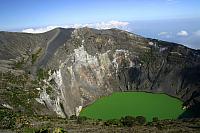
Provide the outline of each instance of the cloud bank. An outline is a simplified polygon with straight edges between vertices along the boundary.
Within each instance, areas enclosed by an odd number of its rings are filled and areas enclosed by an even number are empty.
[[[165,21],[161,22],[162,25],[158,26],[157,23],[153,24],[145,21],[146,22],[138,22],[128,21],[130,22],[122,21],[113,21],[101,22],[93,23],[81,24],[61,25],[49,26],[37,28],[28,28],[23,30],[22,32],[31,33],[42,33],[53,29],[58,27],[67,28],[76,28],[87,27],[99,29],[105,29],[116,28],[124,30],[127,30],[136,34],[142,35],[142,36],[150,38],[155,38],[166,41],[178,43],[183,44],[192,48],[199,49],[200,47],[199,43],[200,41],[200,34],[199,23],[196,24],[198,25],[193,25],[198,28],[193,28],[192,25],[189,25],[187,20],[183,26],[178,26],[176,25],[181,25],[182,21],[182,20],[178,23],[174,23],[174,21],[165,22]]]
[[[117,28],[125,30],[129,24],[129,22],[121,21],[109,21],[107,22],[92,23],[86,24],[74,24],[70,25],[54,26],[50,26],[38,28],[33,28],[23,29],[22,32],[29,33],[43,33],[51,30],[58,27],[67,28],[76,28],[87,27],[99,29],[104,29]]]

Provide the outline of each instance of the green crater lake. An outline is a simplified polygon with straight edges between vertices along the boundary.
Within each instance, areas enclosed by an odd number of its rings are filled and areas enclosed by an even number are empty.
[[[184,111],[182,108],[182,101],[176,98],[168,96],[169,95],[163,94],[158,94],[142,92],[117,92],[109,96],[103,97],[97,100],[92,104],[88,106],[81,111],[80,116],[84,116],[95,119],[101,119],[105,120],[112,119],[119,119],[123,116],[131,115],[132,116],[142,116],[146,117],[147,121],[152,121],[153,116],[154,117],[158,117],[160,119],[177,119],[179,115],[183,113]]]

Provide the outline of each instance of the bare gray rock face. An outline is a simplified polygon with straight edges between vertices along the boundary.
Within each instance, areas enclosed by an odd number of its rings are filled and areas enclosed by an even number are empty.
[[[36,88],[38,91],[38,96],[34,99],[39,103],[45,106],[42,106],[54,112],[59,116],[64,118],[73,115],[78,115],[82,108],[93,102],[97,99],[103,96],[109,95],[113,92],[134,91],[145,91],[159,93],[164,93],[181,99],[185,102],[184,107],[191,108],[199,104],[200,100],[200,51],[191,49],[181,45],[158,40],[145,38],[128,32],[115,29],[103,30],[99,30],[87,28],[73,29],[64,29],[60,28],[41,34],[32,34],[14,33],[0,32],[0,71],[11,71],[15,74],[20,73],[27,73],[32,80],[37,79],[40,85]],[[42,70],[42,79],[40,78],[41,74],[37,73]]]

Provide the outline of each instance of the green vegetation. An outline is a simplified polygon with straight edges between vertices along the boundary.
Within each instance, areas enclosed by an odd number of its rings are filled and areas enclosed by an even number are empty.
[[[14,75],[14,74],[10,72],[5,72],[7,73],[1,73],[0,84],[0,90],[1,88],[0,96],[3,101],[5,101],[2,103],[5,103],[9,105],[13,108],[14,108],[16,112],[32,115],[34,114],[34,108],[35,98],[38,97],[38,93],[36,89],[35,91],[36,86],[32,84],[30,84],[30,80],[28,76],[29,75],[24,74],[20,75]]]
[[[152,52],[152,48],[151,50],[149,50],[145,52],[141,55],[140,56],[141,60],[145,63],[148,64],[154,62],[156,60],[156,56],[154,52]]]
[[[70,120],[77,120],[77,116],[75,115],[71,115],[70,118]]]
[[[120,119],[120,118],[128,115],[136,117],[137,121],[139,121],[142,125],[146,120],[151,122],[154,117],[158,117],[160,120],[165,119],[176,119],[180,114],[184,112],[182,109],[182,101],[164,94],[157,94],[142,92],[124,92],[122,93],[114,93],[110,96],[106,97],[104,97],[96,101],[91,105],[87,107],[82,110],[80,116],[85,116],[94,119],[101,119],[105,120],[112,119]],[[145,118],[141,117],[137,117],[136,116],[144,116]]]
[[[31,55],[32,59],[31,61],[33,65],[37,59],[38,58],[40,53],[42,50],[42,48],[39,48],[36,53],[35,53]]]
[[[136,119],[137,122],[142,125],[146,123],[146,118],[142,116],[137,116]]]
[[[115,119],[111,119],[106,121],[105,120],[104,125],[108,126],[113,125],[117,126],[121,126],[123,124],[119,121],[121,120]]]
[[[80,124],[84,123],[88,118],[84,116],[80,116],[78,117],[77,118],[77,123]]]
[[[25,63],[24,58],[23,59],[16,62],[15,62],[14,66],[16,67],[14,68],[21,69],[23,67],[24,63]]]
[[[67,132],[63,130],[65,129],[60,128],[56,128],[52,130],[51,130],[47,128],[46,128],[42,129],[44,128],[40,129],[30,128],[25,128],[23,131],[23,132],[28,133],[49,133],[53,131],[53,133],[65,133]]]
[[[48,70],[47,70],[40,68],[37,72],[38,81],[39,80],[41,80],[49,77]]]
[[[153,117],[152,120],[154,122],[158,122],[159,121],[158,117]]]
[[[121,119],[114,119],[106,120],[104,123],[104,125],[109,126],[113,125],[114,126],[119,126],[123,127],[121,126],[127,127],[131,127],[137,125],[142,125],[146,124],[146,118],[142,116],[137,116],[136,118],[132,116],[124,116],[126,117],[121,117]]]
[[[14,128],[15,124],[15,115],[17,114],[15,114],[11,111],[8,109],[0,109],[0,129],[10,129]]]
[[[1,114],[0,119],[1,123],[0,124],[1,129],[4,129],[16,132],[33,133],[45,133],[45,132],[49,133],[54,133],[77,132],[95,132],[93,131],[102,132],[137,132],[141,131],[146,132],[170,132],[168,131],[175,132],[196,132],[194,131],[199,132],[200,119],[195,119],[173,120],[159,120],[156,122],[150,122],[140,123],[141,120],[144,120],[144,117],[140,116],[136,117],[130,116],[126,116],[119,119],[103,120],[96,120],[84,117],[78,117],[74,120],[49,116],[27,116],[23,114],[17,114],[13,112],[13,113],[7,109],[4,110],[6,111],[0,113]],[[186,125],[191,125],[191,127],[187,127]],[[79,121],[80,120],[83,122],[79,123]],[[133,131],[130,129],[134,129]]]
[[[129,127],[133,126],[134,122],[135,124],[136,119],[134,117],[130,116],[124,116],[126,117],[122,117],[120,120],[123,125],[124,126],[128,126]]]

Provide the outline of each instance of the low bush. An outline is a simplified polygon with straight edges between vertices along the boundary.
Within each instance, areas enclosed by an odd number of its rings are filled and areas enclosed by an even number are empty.
[[[109,126],[111,125],[120,126],[121,124],[120,120],[116,119],[111,119],[106,121],[105,120],[104,125]]]
[[[120,122],[121,122],[123,126],[128,126],[129,127],[133,126],[136,121],[136,118],[132,116],[124,116],[126,117],[122,117],[120,120]]]
[[[84,116],[78,116],[77,119],[77,123],[80,124],[81,124],[87,120],[88,118]]]
[[[137,122],[142,125],[146,123],[146,118],[142,116],[137,116],[136,119]]]
[[[158,117],[153,117],[152,120],[154,122],[158,122],[159,121]]]
[[[72,115],[71,117],[70,115],[70,120],[77,120],[77,116],[76,115]]]

